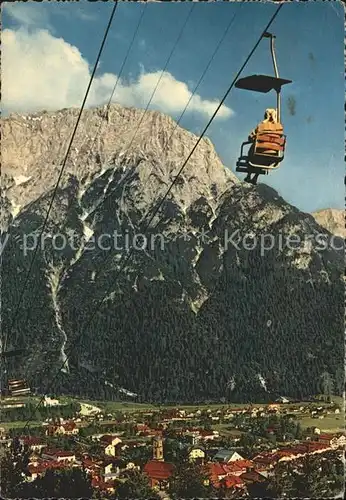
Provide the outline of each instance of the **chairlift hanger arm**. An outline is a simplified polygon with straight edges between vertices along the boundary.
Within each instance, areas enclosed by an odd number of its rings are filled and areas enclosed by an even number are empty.
[[[275,35],[268,32],[266,32],[261,36],[264,38],[270,38],[271,46],[271,53],[275,76],[261,75],[253,75],[240,79],[236,82],[235,87],[263,93],[267,93],[272,90],[275,90],[277,97],[277,104],[276,108],[277,112],[277,119],[280,123],[281,119],[281,87],[284,85],[293,82],[291,80],[283,79],[279,77],[274,44]]]
[[[263,38],[270,38],[270,45],[272,58],[275,75],[276,78],[279,79],[279,75],[276,58],[274,43],[276,36],[271,33],[267,32],[266,32],[263,34]]]
[[[270,44],[272,59],[275,75],[276,79],[280,80],[279,79],[279,75],[276,58],[275,49],[274,45],[275,35],[272,34],[268,32],[265,32],[265,36],[270,38]],[[281,98],[280,94],[281,90],[281,84],[279,88],[275,88],[277,95],[277,118],[280,123],[281,117]]]
[[[255,91],[263,93],[266,93],[274,89],[277,93],[281,91],[281,87],[284,85],[292,82],[291,80],[283,79],[279,77],[274,44],[275,35],[268,32],[263,33],[263,38],[270,38],[271,46],[270,44],[273,64],[275,76],[261,75],[253,75],[240,79],[236,82],[235,87],[247,90]]]

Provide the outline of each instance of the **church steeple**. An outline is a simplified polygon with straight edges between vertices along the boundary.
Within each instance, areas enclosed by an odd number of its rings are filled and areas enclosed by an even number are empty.
[[[162,436],[155,436],[153,440],[153,459],[159,461],[164,461],[163,446],[163,441]]]

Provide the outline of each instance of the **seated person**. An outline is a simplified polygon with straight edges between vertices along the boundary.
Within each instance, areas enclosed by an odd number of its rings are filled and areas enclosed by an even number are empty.
[[[281,124],[277,120],[277,114],[276,109],[268,108],[265,112],[263,121],[259,123],[257,127],[249,134],[248,140],[253,142],[249,150],[248,157],[253,156],[254,152],[255,143],[255,139],[258,133],[279,134],[283,134],[283,128]],[[256,184],[258,177],[261,173],[256,173],[252,178],[249,172],[244,181],[249,183]],[[272,154],[277,153],[277,150],[265,149],[264,148],[263,153],[268,154]],[[267,162],[263,157],[262,162],[265,163],[271,164],[273,159],[267,159]]]

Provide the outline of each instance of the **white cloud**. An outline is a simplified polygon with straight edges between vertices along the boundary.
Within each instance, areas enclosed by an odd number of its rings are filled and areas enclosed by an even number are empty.
[[[158,87],[154,95],[152,102],[153,107],[162,111],[172,114],[176,114],[182,111],[192,95],[186,83],[177,80],[168,72],[164,72]],[[121,86],[116,93],[116,99],[126,105],[139,106],[145,106],[153,91],[161,74],[161,71],[151,73],[141,74],[136,82],[131,83],[129,87]],[[219,100],[204,100],[198,95],[193,95],[188,110],[211,116],[219,103]],[[228,107],[222,106],[218,114],[218,118],[228,118],[233,113]]]
[[[39,30],[29,33],[25,28],[17,30],[5,29],[2,34],[2,64],[3,112],[33,112],[45,109],[49,111],[70,107],[80,107],[90,78],[91,68],[78,49],[61,38],[54,37],[47,30]],[[191,96],[191,92],[186,84],[175,79],[169,72],[165,72],[153,98],[151,107],[175,116],[181,112]],[[138,78],[129,82],[119,81],[113,99],[126,106],[145,107],[162,72],[146,73],[142,71]],[[108,100],[117,78],[115,74],[106,73],[94,78],[90,91],[87,106],[103,105]],[[211,117],[220,101],[216,100],[206,100],[195,94],[189,105],[189,111]],[[222,105],[217,117],[225,119],[232,115],[232,109]]]

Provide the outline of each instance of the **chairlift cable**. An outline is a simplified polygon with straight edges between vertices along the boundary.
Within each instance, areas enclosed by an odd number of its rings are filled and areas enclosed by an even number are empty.
[[[167,142],[169,143],[187,110],[189,105],[207,72],[217,53],[226,36],[233,24],[238,13],[237,11],[236,11],[227,26],[223,34],[215,48],[209,60],[192,92],[179,117],[175,124]],[[166,68],[167,68],[169,60],[174,51],[174,46],[171,53],[171,54],[163,70],[148,104],[145,110],[146,113],[155,92]],[[89,215],[93,213],[103,205],[110,196],[112,196],[114,190],[112,190],[102,201]],[[144,117],[145,112],[130,143],[131,146],[133,140]],[[175,45],[177,44],[181,36],[185,26],[187,23],[188,17],[177,40]],[[145,214],[144,218],[149,215],[150,211]],[[129,146],[126,151],[127,154]],[[126,180],[127,176],[123,179]]]
[[[267,32],[268,29],[278,14],[280,10],[283,6],[283,4],[280,4],[268,23],[266,27],[251,51],[243,64],[240,69],[237,73],[222,99],[197,140],[195,145],[184,162],[175,178],[166,192],[163,198],[157,207],[150,219],[148,224],[150,224],[158,212],[167,196],[171,191],[177,180],[182,173],[185,167],[200,143],[206,132],[234,86],[240,75],[255,51],[263,38],[263,34]]]
[[[187,110],[190,103],[198,89],[213,61],[215,56],[226,37],[236,18],[238,12],[236,11],[229,22],[213,52],[209,60],[192,92],[173,129],[171,133],[167,142],[169,142],[173,136],[175,131],[179,125],[183,117]],[[109,197],[113,194],[113,189],[91,213],[91,214],[96,210],[102,206]],[[97,275],[104,267],[108,259],[108,255],[102,262],[100,267],[96,271]],[[143,217],[144,218],[150,215],[151,210],[149,209]]]
[[[175,131],[179,125],[189,105],[202,81],[208,70],[215,56],[227,35],[235,20],[239,12],[235,12],[228,24],[222,35],[211,56],[208,63],[204,69],[188,100],[177,121],[167,142],[173,137]],[[100,208],[113,193],[113,189],[102,201],[89,215],[90,215]],[[104,267],[109,257],[108,255],[102,262],[100,266],[96,271],[97,275]],[[149,211],[142,217],[145,218],[149,215],[151,210],[147,210]]]
[[[91,148],[89,148],[89,153],[91,152],[95,144],[97,138],[100,133],[103,123],[104,118],[107,116],[114,94],[119,82],[126,63],[131,50],[137,35],[140,26],[144,16],[145,10],[148,4],[146,2],[143,7],[142,12],[140,16],[135,30],[133,36],[129,45],[122,64],[118,74],[110,96],[105,110],[104,115],[101,119],[99,127],[95,135]]]
[[[67,150],[63,162],[53,193],[43,225],[40,235],[40,240],[41,240],[46,225],[48,221],[49,215],[62,177],[73,142],[85,105],[99,63],[112,23],[118,4],[118,0],[115,0],[113,8],[105,31],[99,51],[91,76],[80,110]],[[12,331],[13,326],[17,317],[18,313],[29,279],[37,253],[38,245],[36,245],[34,252],[24,284],[18,303],[16,307],[10,327],[9,332]],[[8,332],[5,336],[4,350],[6,350],[8,336]]]
[[[167,191],[164,197],[160,202],[152,217],[150,218],[145,230],[149,228],[151,222],[162,205],[163,202],[171,190],[173,186],[197,147],[211,123],[232,89],[239,76],[252,56],[258,46],[259,45],[264,33],[266,32],[277,16],[283,5],[281,3],[276,10],[256,43],[244,62],[212,116],[200,136],[195,145],[180,169],[179,172],[173,181],[170,188]],[[81,328],[82,333],[79,334],[70,351],[76,347],[78,341],[81,340],[83,332],[91,323],[102,305],[103,301],[109,294],[114,286],[114,284],[133,254],[133,246],[129,251],[122,265],[118,271],[115,279],[108,288],[106,294],[99,302],[96,308],[93,310],[85,324],[85,326]],[[49,385],[44,394],[34,409],[25,425],[23,429],[25,430],[29,425],[34,412],[42,403],[46,394],[49,391],[50,387]],[[63,369],[69,356],[67,354],[66,359],[59,369],[58,373],[56,375]]]
[[[195,8],[195,4],[192,4],[191,8],[180,31],[176,40],[167,59],[164,67],[161,72],[156,84],[154,88],[144,111],[140,119],[133,135],[129,143],[126,148],[124,155],[125,157],[128,152],[134,140],[147,112],[156,92],[175,50],[181,38],[190,17],[194,8]],[[89,215],[89,216],[101,207],[113,194],[114,190],[111,190],[111,192],[105,196],[101,202],[97,205]],[[129,172],[121,181],[123,184],[129,176],[131,172]],[[114,167],[113,174],[116,168]]]
[[[167,59],[164,67],[157,82],[142,116],[137,126],[134,134],[126,150],[126,154],[127,153],[136,135],[148,109],[157,89],[166,69],[180,40],[188,22],[191,15],[195,7],[195,3],[191,7],[189,12],[174,44]],[[126,62],[128,56],[134,41],[143,17],[147,3],[144,6],[131,42],[129,47],[125,58],[122,65],[118,76],[110,97],[108,103],[104,117],[106,115],[110,107],[115,90]],[[100,131],[103,123],[103,119],[102,119],[98,130],[94,139],[93,144],[89,151],[91,151],[95,143],[96,138]],[[94,210],[94,211],[98,209],[106,200],[110,196],[108,195],[102,201]],[[28,309],[27,318],[28,318],[31,309]],[[124,182],[128,176],[125,176]]]
[[[186,26],[195,7],[195,4],[193,3],[183,25],[182,26],[177,38],[176,39],[174,44],[159,77],[150,97],[143,114],[138,124],[130,142],[126,150],[126,154],[127,153],[134,140],[135,137],[141,125],[151,103],[153,99],[159,85],[168,66],[171,59],[180,40],[182,36]]]
[[[136,28],[122,64],[110,97],[103,118],[101,119],[99,127],[94,138],[93,137],[93,142],[92,146],[89,150],[89,154],[90,153],[95,144],[97,137],[102,129],[103,120],[107,113],[111,104],[112,99],[117,86],[123,71],[125,65],[132,47],[142,21],[147,3],[145,3],[140,17],[137,24]],[[31,310],[28,306],[27,310],[28,310],[25,323],[27,323]],[[62,229],[56,226],[53,221],[51,221],[55,226],[55,227],[61,231]],[[65,224],[63,229],[65,228],[66,224]],[[10,332],[12,328],[11,326]]]
[[[237,11],[232,17],[223,33],[223,34],[215,48],[209,60],[191,94],[174,127],[168,141],[171,139],[176,129],[179,125],[192,99],[201,83],[209,68],[215,56],[227,35],[235,20],[238,13]],[[98,269],[95,270],[97,275],[105,266],[108,260],[109,256],[107,255],[103,261]],[[105,203],[106,199],[111,195],[113,191],[94,209],[96,210]],[[142,217],[145,218],[150,214],[150,210]],[[166,273],[166,277],[170,282],[170,277]],[[187,291],[183,288],[184,291],[189,295]],[[173,53],[173,49],[171,53]],[[168,64],[167,62],[166,68]],[[173,284],[173,278],[172,281]]]

